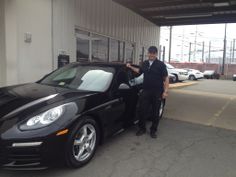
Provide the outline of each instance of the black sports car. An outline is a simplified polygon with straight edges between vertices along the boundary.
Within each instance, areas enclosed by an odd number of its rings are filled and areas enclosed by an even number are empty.
[[[89,162],[95,153],[97,145],[109,136],[132,124],[136,121],[135,113],[139,92],[142,87],[142,81],[135,79],[139,76],[126,68],[124,64],[92,63],[74,63],[68,65],[53,72],[46,76],[38,82],[2,88],[0,90],[0,165],[6,168],[23,169],[40,169],[51,165],[56,161],[64,162],[71,167],[79,167]],[[162,116],[164,103],[159,111]]]

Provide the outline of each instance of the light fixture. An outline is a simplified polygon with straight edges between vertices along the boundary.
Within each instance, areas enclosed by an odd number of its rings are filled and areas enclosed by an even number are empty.
[[[214,3],[213,6],[216,7],[222,7],[229,6],[231,4],[228,2],[221,2],[217,3]]]
[[[174,16],[166,16],[165,19],[173,19],[188,18],[194,18],[205,17],[209,17],[213,15],[211,14],[196,14],[192,15],[188,15]]]

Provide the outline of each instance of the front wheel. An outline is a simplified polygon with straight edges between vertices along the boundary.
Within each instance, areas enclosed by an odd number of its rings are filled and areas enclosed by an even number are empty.
[[[190,75],[189,78],[189,80],[194,81],[192,80],[196,80],[196,79],[194,75]]]
[[[175,82],[179,82],[179,78],[177,74],[174,74],[175,78]]]
[[[95,120],[94,120],[90,118],[85,118],[79,122],[77,126],[75,126],[70,135],[68,139],[66,146],[65,158],[67,166],[74,168],[77,168],[82,166],[86,164],[91,160],[94,155],[99,141],[100,135],[99,127],[98,126]]]

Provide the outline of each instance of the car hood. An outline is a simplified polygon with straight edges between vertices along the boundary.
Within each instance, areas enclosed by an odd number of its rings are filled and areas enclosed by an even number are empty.
[[[0,90],[0,120],[6,118],[6,117],[10,117],[25,110],[37,105],[42,104],[47,105],[62,101],[66,102],[66,100],[74,99],[82,97],[86,97],[92,94],[94,94],[94,92],[80,92],[76,90],[58,87],[49,86],[36,83],[31,83],[33,84],[27,84],[8,87],[2,88]]]

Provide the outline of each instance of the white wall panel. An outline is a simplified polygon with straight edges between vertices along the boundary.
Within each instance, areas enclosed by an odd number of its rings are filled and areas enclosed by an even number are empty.
[[[5,46],[5,8],[4,1],[0,0],[0,87],[5,85],[6,79],[6,63]]]
[[[31,1],[33,0],[5,0],[5,43],[5,57],[6,61],[4,65],[6,69],[6,85],[18,84],[19,83],[32,82],[37,80],[52,70],[52,54],[51,19],[51,1],[49,0]],[[25,33],[30,33],[32,36],[32,41],[27,44],[24,40]]]

